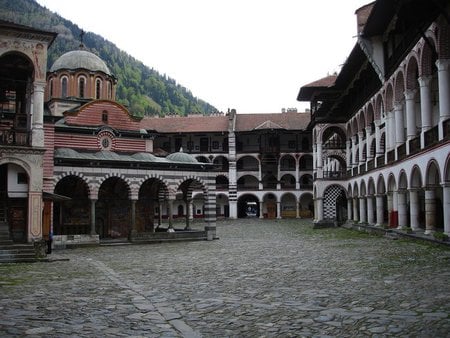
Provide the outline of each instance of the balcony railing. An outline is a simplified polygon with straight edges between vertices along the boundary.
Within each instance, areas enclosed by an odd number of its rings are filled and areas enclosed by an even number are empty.
[[[381,155],[376,158],[376,161],[377,167],[380,167],[385,165],[385,159],[384,154]]]
[[[387,163],[389,164],[395,161],[395,150],[391,150],[387,152]]]
[[[375,168],[375,159],[372,159],[368,161],[367,164],[367,170],[369,171]]]
[[[347,176],[346,171],[324,171],[323,173],[323,177],[327,179],[343,179],[347,178]]]
[[[402,159],[406,158],[406,143],[404,143],[400,145],[397,149],[398,160],[402,160]]]
[[[28,146],[30,143],[29,137],[29,133],[25,132],[22,132],[14,130],[1,130],[0,128],[0,144],[3,145],[9,145],[14,146],[12,145],[21,146]]]
[[[443,133],[444,139],[449,139],[450,137],[450,119],[448,119],[443,122]]]
[[[416,138],[409,140],[409,154],[411,155],[416,153],[420,151],[420,136],[417,136]]]
[[[364,163],[360,165],[359,166],[359,174],[362,174],[366,172],[366,170],[365,163]]]
[[[424,135],[425,147],[431,146],[432,145],[438,142],[438,126],[436,126],[426,131]]]
[[[346,144],[338,141],[330,141],[323,144],[323,149],[344,149],[346,148]]]

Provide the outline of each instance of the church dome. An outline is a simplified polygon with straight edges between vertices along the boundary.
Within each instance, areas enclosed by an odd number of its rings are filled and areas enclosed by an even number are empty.
[[[180,152],[176,152],[168,155],[166,158],[168,160],[174,162],[193,163],[200,163],[194,157],[189,154],[188,154],[181,151]]]
[[[59,57],[54,63],[50,69],[50,72],[54,72],[58,70],[65,69],[73,70],[80,69],[85,69],[91,71],[100,71],[108,75],[112,75],[109,69],[104,61],[96,55],[88,51],[84,50],[74,50],[66,53]]]

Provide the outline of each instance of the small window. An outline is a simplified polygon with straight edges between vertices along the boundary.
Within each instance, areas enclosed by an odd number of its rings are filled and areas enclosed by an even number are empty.
[[[102,122],[104,123],[108,123],[108,113],[105,109],[102,113]]]
[[[96,82],[96,99],[100,99],[101,93],[101,83],[100,79],[97,79]]]
[[[51,79],[49,85],[50,89],[49,87],[49,98],[50,100],[53,96],[53,79]]]
[[[68,83],[67,77],[63,77],[65,78],[62,78],[61,83],[61,96],[62,98],[66,98],[68,94],[67,91],[68,84],[67,81]]]
[[[85,88],[85,79],[84,77],[80,77],[79,80],[79,96],[80,98],[84,98]]]

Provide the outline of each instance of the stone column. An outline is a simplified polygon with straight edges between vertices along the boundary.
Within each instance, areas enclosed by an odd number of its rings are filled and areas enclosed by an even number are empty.
[[[419,212],[420,210],[419,205],[419,201],[418,190],[414,188],[410,189],[409,188],[410,212],[410,226],[412,230],[412,231],[417,232],[415,231],[420,231],[419,220]]]
[[[382,227],[381,226],[383,225],[384,221],[384,208],[383,199],[384,195],[378,194],[376,196],[376,226]]]
[[[436,65],[438,69],[438,75],[439,97],[439,140],[443,140],[443,122],[449,118],[450,118],[450,63],[450,59],[440,59],[436,61]]]
[[[97,235],[96,230],[96,199],[91,199],[91,208],[90,212],[91,220],[91,225],[90,234],[93,235]]]
[[[431,128],[432,124],[432,111],[431,88],[431,84],[432,76],[421,76],[418,80],[420,87],[420,93],[421,115],[421,119],[422,123],[421,128],[421,148],[423,148],[425,143],[424,142],[424,133]]]
[[[168,202],[169,213],[168,218],[169,227],[168,225],[168,231],[174,231],[173,228],[173,204],[174,200],[170,199],[169,198]]]
[[[356,136],[352,136],[351,138],[352,144],[352,153],[351,164],[352,168],[353,166],[359,164],[356,161],[356,154],[358,150],[356,144]]]
[[[296,218],[300,218],[300,202],[296,201]]]
[[[388,226],[391,227],[392,225],[392,214],[394,210],[393,209],[393,194],[392,192],[388,192],[387,195],[387,202],[388,220]]]
[[[416,137],[416,128],[415,105],[415,99],[416,91],[414,90],[406,90],[404,93],[405,99],[406,119],[407,119],[406,123],[407,129],[407,140],[410,140]]]
[[[278,201],[276,202],[277,206],[277,219],[281,219],[282,218],[281,215],[281,202]]]
[[[364,144],[363,140],[364,134],[362,131],[358,133],[358,142],[359,160],[359,164],[363,164],[365,161],[365,159],[363,157],[363,152]]]
[[[367,223],[371,225],[375,224],[374,217],[374,199],[373,195],[368,195],[366,199],[367,199]]]
[[[406,195],[406,191],[404,190],[398,190],[397,194],[398,202],[398,224],[397,228],[399,229],[403,229],[407,227],[407,216]]]
[[[376,120],[374,124],[375,124],[375,146],[376,144],[375,150],[376,152],[375,157],[380,154],[382,153],[381,146],[381,136],[380,129],[379,124],[380,126],[380,121],[378,120]]]
[[[316,170],[317,168],[317,147],[315,143],[313,146],[313,170]],[[297,168],[298,166],[298,159],[297,161]]]
[[[352,199],[353,198],[349,197],[347,199],[347,218],[349,221],[352,220]]]
[[[450,183],[446,182],[447,183],[442,184],[443,192],[443,197],[444,227],[444,233],[450,236]]]
[[[367,215],[366,204],[366,200],[364,196],[361,196],[359,199],[360,217],[360,223],[366,223],[367,221]]]
[[[190,223],[191,216],[190,211],[191,200],[187,199],[185,202],[186,206],[186,210],[185,221],[186,224],[184,230],[191,230]]]
[[[322,150],[322,143],[317,143],[317,168],[320,169],[323,167]]]
[[[399,146],[405,142],[404,129],[404,125],[403,108],[402,104],[398,102],[397,101],[394,105],[395,126],[395,146]]]
[[[385,137],[386,145],[386,150],[388,151],[393,149],[395,145],[395,128],[394,111],[390,111],[385,115],[387,116],[386,121],[386,139]]]
[[[346,142],[346,163],[347,169],[350,169],[351,167],[351,147],[350,149],[351,142],[352,141],[348,140]]]
[[[137,232],[136,215],[136,201],[137,200],[133,199],[131,201],[131,231],[132,233],[136,233]]]
[[[315,218],[319,221],[322,221],[323,219],[323,198],[317,198],[317,218]]]
[[[263,211],[263,201],[259,201],[259,217],[260,219],[264,218]]]
[[[318,220],[318,200],[316,199],[313,200],[314,211],[313,220],[316,221]]]
[[[370,159],[374,158],[375,154],[371,154],[371,143],[370,145],[372,130],[371,126],[367,126],[369,127],[366,127],[366,160],[370,160]]]
[[[34,147],[44,147],[44,135],[43,124],[44,102],[44,92],[46,83],[43,81],[35,81],[34,84],[32,114],[33,114],[32,119],[32,138],[31,142]]]
[[[158,220],[158,224],[157,229],[160,225],[161,227],[163,215],[163,205],[162,201],[158,201],[159,215]]]
[[[357,223],[359,221],[358,214],[358,207],[359,209],[358,202],[358,197],[356,196],[357,197],[353,197],[353,219],[354,223]]]
[[[425,234],[431,234],[435,231],[436,219],[436,208],[435,193],[435,189],[431,187],[427,187],[426,189],[425,187],[425,226],[426,224]]]

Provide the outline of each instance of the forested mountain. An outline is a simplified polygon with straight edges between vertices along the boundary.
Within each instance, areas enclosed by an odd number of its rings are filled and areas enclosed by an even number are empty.
[[[100,36],[88,31],[84,36],[83,41],[86,49],[96,54],[105,61],[118,80],[116,99],[121,103],[129,107],[130,111],[136,115],[164,115],[170,113],[185,115],[189,113],[197,113],[208,114],[218,110],[208,103],[193,96],[188,89],[178,84],[172,79],[145,65]],[[49,50],[48,68],[52,65],[55,60],[64,53],[79,48],[81,28],[75,24],[42,6],[33,0],[0,0],[0,19],[49,31],[57,32],[58,36]]]

